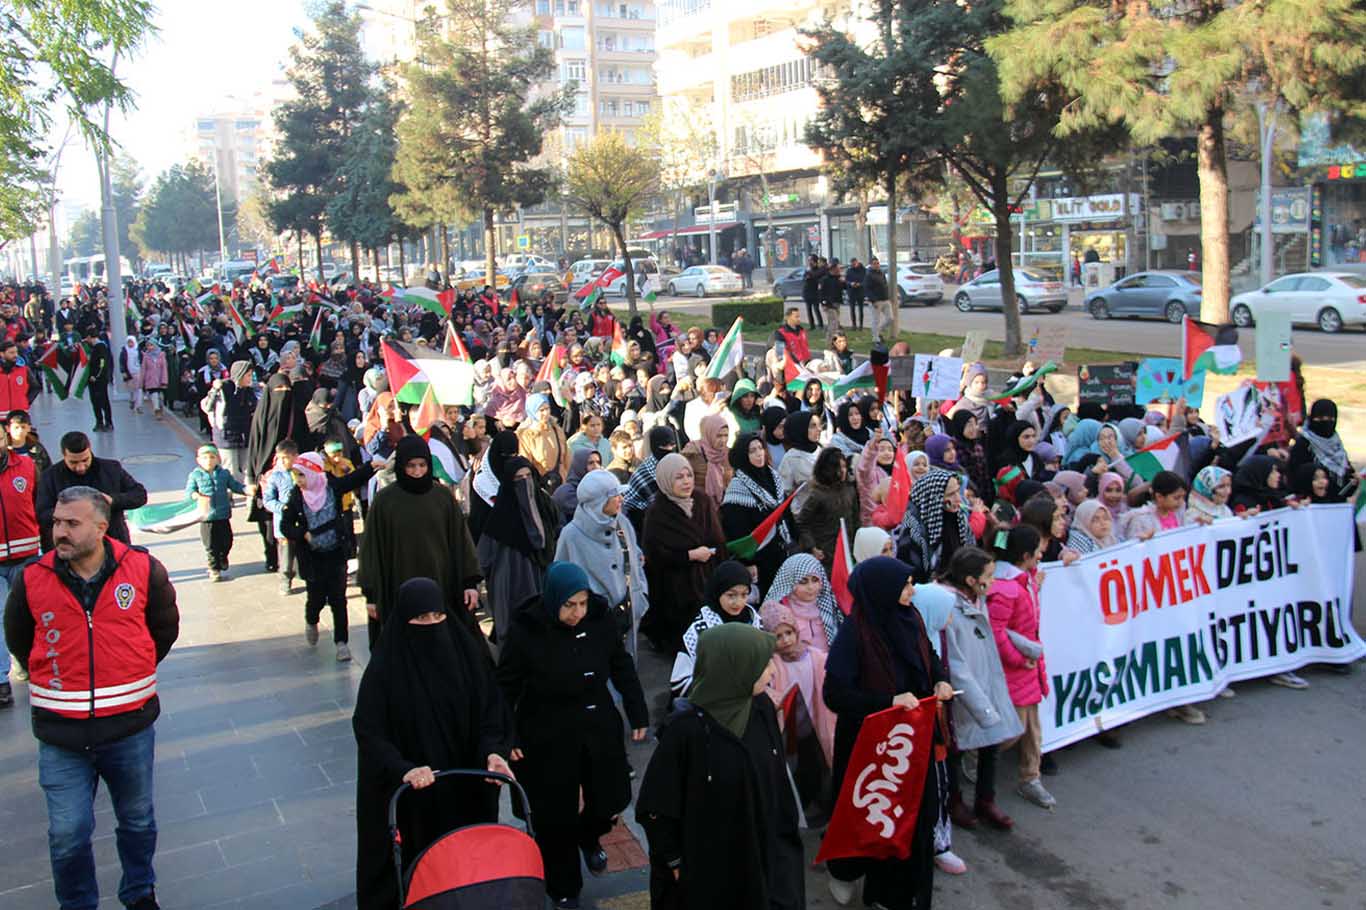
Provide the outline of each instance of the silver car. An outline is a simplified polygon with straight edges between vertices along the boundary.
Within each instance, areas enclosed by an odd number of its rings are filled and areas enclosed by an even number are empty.
[[[743,287],[739,274],[727,268],[717,265],[702,265],[689,267],[669,281],[666,291],[671,296],[692,294],[700,298],[713,294],[738,293],[742,291]]]
[[[1018,307],[1020,313],[1043,309],[1053,313],[1061,312],[1067,305],[1066,290],[1062,283],[1043,273],[1032,269],[1014,269],[1014,276]],[[969,312],[976,309],[1002,309],[1000,276],[998,270],[991,270],[962,285],[954,296],[954,305],[961,312]]]

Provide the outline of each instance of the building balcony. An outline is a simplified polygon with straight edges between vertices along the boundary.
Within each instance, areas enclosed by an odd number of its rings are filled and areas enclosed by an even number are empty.
[[[657,53],[655,49],[628,49],[618,46],[611,48],[599,46],[594,50],[594,57],[597,62],[613,62],[643,64],[653,63],[656,58]]]

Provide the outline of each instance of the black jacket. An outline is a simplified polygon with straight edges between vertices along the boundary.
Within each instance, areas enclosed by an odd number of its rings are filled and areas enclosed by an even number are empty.
[[[859,297],[865,294],[866,289],[867,271],[866,267],[860,265],[848,267],[845,271],[844,277],[850,297]]]
[[[106,385],[112,380],[113,362],[108,346],[101,340],[97,340],[91,349],[90,356],[88,385]]]
[[[831,307],[837,307],[842,304],[843,298],[844,283],[842,278],[827,271],[823,273],[820,279],[819,293],[822,306]]]
[[[159,699],[156,695],[135,711],[88,719],[67,718],[41,708],[31,708],[34,736],[42,742],[67,749],[80,750],[119,740],[139,732],[152,724],[159,715]],[[163,565],[154,557],[149,557],[149,580],[145,621],[156,650],[158,664],[167,656],[179,633],[179,615],[175,590]],[[8,599],[4,608],[4,633],[8,648],[16,662],[27,671],[37,627],[28,602],[23,572],[13,574]],[[98,592],[114,569],[112,549],[105,543],[106,560],[97,577],[100,585],[91,587],[90,609]],[[59,559],[58,577],[81,599],[76,583]]]
[[[822,269],[810,267],[804,272],[802,290],[802,297],[805,303],[817,303],[820,298],[820,283],[826,272]]]
[[[537,825],[572,826],[578,818],[580,787],[587,807],[599,818],[609,817],[626,808],[630,800],[630,783],[621,716],[615,706],[608,682],[620,693],[631,728],[638,729],[648,726],[648,709],[635,667],[603,599],[592,594],[585,618],[572,629],[552,619],[540,596],[527,601],[517,613],[501,649],[497,677],[505,697],[516,716],[515,747],[523,751],[523,759],[513,765],[517,777],[527,791]]]
[[[91,465],[83,475],[74,474],[63,461],[56,461],[39,477],[36,498],[36,512],[40,527],[44,552],[52,547],[51,534],[54,508],[61,490],[74,486],[89,486],[111,497],[111,516],[107,535],[126,544],[130,542],[129,532],[124,516],[124,510],[140,508],[148,502],[148,495],[145,487],[123,469],[118,460],[93,457]]]
[[[889,299],[889,293],[886,275],[880,268],[870,268],[866,270],[864,281],[864,290],[867,300],[871,302],[877,302]]]

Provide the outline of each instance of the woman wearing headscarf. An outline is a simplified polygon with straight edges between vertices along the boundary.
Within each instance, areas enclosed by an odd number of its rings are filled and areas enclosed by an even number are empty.
[[[527,421],[516,430],[519,442],[519,451],[536,469],[538,479],[548,491],[552,491],[566,478],[570,461],[570,452],[564,430],[553,418],[550,400],[545,394],[535,393],[526,398]]]
[[[259,383],[265,383],[277,368],[279,364],[279,356],[271,347],[271,340],[269,335],[263,333],[258,335],[250,349],[250,353],[255,380]]]
[[[824,763],[819,775],[803,775],[802,748],[798,746],[797,786],[807,805],[817,802],[823,787],[822,781],[832,762],[836,717],[825,704],[821,694],[824,684],[827,652],[812,647],[800,637],[798,618],[787,605],[767,600],[760,611],[762,629],[775,636],[775,652],[771,662],[774,669],[767,691],[777,708],[780,728],[785,728],[789,718],[795,723],[797,739],[814,736]],[[809,781],[814,776],[816,785],[802,789],[803,777]]]
[[[924,444],[924,451],[929,460],[931,467],[945,470],[957,473],[961,473],[957,458],[957,451],[952,437],[946,434],[936,433],[928,437]]]
[[[540,593],[543,575],[556,550],[560,522],[559,511],[541,485],[534,466],[527,458],[516,456],[504,460],[500,477],[499,493],[484,525],[476,550],[482,574],[485,579],[490,613],[493,619],[495,641],[505,636],[519,606]]]
[[[827,569],[832,565],[843,522],[845,535],[860,525],[860,503],[855,485],[850,483],[848,468],[844,455],[837,448],[829,447],[821,451],[817,458],[804,503],[797,513],[798,549],[814,554]]]
[[[962,481],[959,475],[934,467],[912,486],[906,515],[893,533],[899,559],[910,565],[917,581],[927,581],[949,562],[954,552],[960,547],[974,542],[967,515],[961,507]]]
[[[764,596],[764,601],[780,603],[792,611],[801,641],[818,651],[827,653],[845,617],[836,602],[828,576],[822,564],[810,553],[798,553],[791,556],[784,562],[772,584]]]
[[[1019,466],[1026,478],[1041,479],[1044,472],[1042,461],[1034,451],[1039,437],[1037,428],[1033,423],[1018,419],[1007,428],[997,458],[998,467]]]
[[[1267,455],[1252,455],[1247,458],[1233,475],[1230,505],[1235,514],[1241,515],[1245,514],[1252,515],[1286,506],[1284,480],[1279,462]]]
[[[578,485],[578,505],[572,519],[561,531],[556,549],[556,560],[575,563],[586,571],[592,593],[604,598],[620,632],[625,630],[627,651],[634,657],[637,652],[637,630],[641,618],[649,607],[648,586],[635,530],[622,513],[622,498],[619,485],[610,471],[590,471]]]
[[[356,887],[359,910],[389,910],[399,902],[387,816],[389,799],[401,782],[423,791],[435,782],[433,769],[482,768],[510,775],[506,761],[511,737],[510,719],[486,652],[461,622],[449,620],[442,587],[431,578],[412,577],[397,590],[392,606],[392,623],[382,640],[376,643],[360,683],[352,722],[358,749],[356,817],[357,833]],[[429,792],[406,794],[400,801],[398,819],[405,868],[434,840],[454,827],[498,821],[498,789],[480,780],[445,780]]]
[[[677,433],[682,430],[682,411],[683,407],[680,390],[665,375],[655,375],[647,380],[645,390],[645,403],[640,412],[642,430],[647,433],[655,427],[670,427]]]
[[[786,451],[783,441],[784,437],[785,422],[788,416],[787,408],[777,405],[769,405],[762,411],[763,435],[763,440],[769,452],[769,462],[776,471],[780,466]]]
[[[676,654],[670,677],[671,691],[674,697],[684,697],[693,681],[698,641],[701,634],[711,627],[733,622],[746,623],[759,629],[761,623],[758,610],[749,603],[752,590],[752,579],[749,568],[734,560],[726,560],[718,565],[707,580],[702,606],[683,632],[680,651]]]
[[[1078,506],[1072,520],[1069,534],[1066,541],[1066,548],[1084,556],[1114,546],[1119,542],[1115,536],[1115,520],[1109,509],[1098,499],[1088,499]]]
[[[1063,462],[1065,467],[1076,467],[1084,456],[1095,451],[1094,447],[1102,426],[1100,421],[1089,418],[1083,418],[1077,422],[1067,438],[1066,454]]]
[[[472,539],[477,543],[497,496],[499,488],[499,474],[508,459],[518,454],[520,443],[513,430],[500,430],[493,435],[471,483],[472,494],[469,503],[469,525]]]
[[[606,602],[592,591],[584,568],[569,562],[554,562],[546,570],[542,593],[521,606],[500,649],[497,680],[515,717],[515,740],[511,754],[513,771],[527,793],[545,869],[546,893],[557,906],[570,906],[577,901],[583,883],[579,853],[593,875],[605,873],[608,859],[599,839],[613,827],[617,815],[630,804],[631,791],[621,712],[616,707],[609,684],[620,694],[635,742],[643,741],[648,721],[646,702],[637,673]]]
[[[564,483],[557,487],[551,497],[559,511],[560,525],[567,524],[573,517],[578,502],[577,491],[580,482],[590,471],[600,469],[604,466],[601,457],[595,449],[578,449],[573,452],[568,475]]]
[[[952,699],[952,690],[936,658],[920,613],[911,606],[916,589],[911,567],[896,559],[876,557],[856,566],[848,581],[854,604],[850,617],[843,623],[827,658],[824,701],[837,716],[832,791],[839,793],[861,725],[867,716],[894,706],[914,709],[921,699]],[[864,877],[863,900],[867,906],[879,905],[894,910],[930,907],[933,890],[934,829],[939,813],[939,795],[935,775],[926,773],[910,854],[907,860],[842,859],[829,861],[830,885],[837,902],[845,905],[853,898],[858,877]],[[936,724],[935,742],[947,745]]]
[[[852,548],[853,563],[857,564],[878,556],[894,556],[895,547],[890,534],[881,528],[877,527],[861,527],[854,536]]]
[[[714,414],[702,418],[699,427],[699,435],[683,448],[682,453],[688,460],[701,488],[719,509],[732,472],[729,462],[729,445],[731,438],[731,427],[723,416]]]
[[[1232,472],[1216,465],[1209,465],[1198,472],[1193,479],[1187,500],[1185,518],[1186,523],[1210,524],[1223,519],[1235,516],[1228,503],[1232,492]]]
[[[768,464],[768,449],[761,438],[754,434],[743,434],[729,451],[729,460],[733,473],[722,500],[719,515],[726,541],[740,540],[748,536],[781,505],[787,491],[775,470]],[[758,568],[760,589],[767,589],[796,537],[796,523],[789,509],[778,522],[774,536],[748,560]]]
[[[429,446],[421,437],[409,434],[399,441],[395,455],[395,481],[374,495],[361,541],[357,579],[370,617],[369,630],[372,651],[383,626],[395,606],[400,586],[411,577],[433,578],[449,600],[446,605],[451,616],[473,628],[472,610],[478,606],[478,584],[482,577],[463,513],[448,491],[435,483]]]
[[[641,540],[651,595],[651,606],[641,623],[641,629],[657,651],[675,654],[680,648],[683,632],[702,604],[708,576],[726,549],[717,509],[699,488],[686,458],[677,452],[665,454],[656,467],[655,478],[659,493],[645,512]]]
[[[829,443],[840,451],[851,460],[860,454],[871,439],[871,431],[865,424],[863,411],[859,408],[859,403],[852,399],[847,399],[838,406],[835,420],[836,432]]]
[[[1311,406],[1308,418],[1290,449],[1287,472],[1291,477],[1295,476],[1299,467],[1308,464],[1316,464],[1325,470],[1329,478],[1329,487],[1324,499],[1314,501],[1347,502],[1356,495],[1358,481],[1340,436],[1337,431],[1338,411],[1336,403],[1329,399],[1318,399]]]
[[[1066,500],[1069,514],[1085,501],[1088,495],[1085,475],[1078,471],[1070,470],[1061,470],[1056,473],[1051,480],[1063,490]]]
[[[808,494],[808,489],[799,489],[810,480],[815,464],[821,432],[821,416],[808,411],[800,411],[787,416],[783,429],[783,444],[786,450],[778,469],[785,489],[798,492],[790,508],[799,514]]]
[[[678,449],[677,435],[673,428],[666,426],[658,426],[648,431],[645,438],[646,448],[645,457],[631,476],[624,494],[624,505],[627,516],[639,532],[642,526],[644,513],[656,497],[658,490],[655,474],[659,460]]]
[[[736,435],[743,433],[758,433],[763,427],[761,411],[758,402],[758,392],[754,382],[747,378],[741,378],[736,383],[730,394],[729,405],[730,418],[736,428]]]
[[[731,623],[707,630],[699,639],[696,679],[688,697],[659,730],[659,743],[646,770],[637,801],[636,816],[648,836],[651,907],[684,910],[800,910],[805,907],[803,850],[799,834],[799,818],[785,763],[783,743],[771,701],[766,695],[774,637],[747,624]]]
[[[309,403],[305,408],[307,434],[305,438],[299,441],[301,452],[319,449],[328,438],[338,439],[345,438],[347,434],[344,422],[335,409],[335,389],[319,387],[313,392]]]
[[[500,369],[489,393],[485,410],[499,426],[509,429],[517,427],[528,416],[527,403],[527,391],[516,380],[514,369],[507,367]]]
[[[988,506],[994,501],[994,488],[989,457],[982,439],[981,423],[971,410],[959,410],[949,418],[949,434],[954,444],[956,459],[956,469],[966,475],[969,481]]]
[[[142,414],[142,397],[140,380],[141,364],[141,356],[138,341],[136,335],[129,335],[125,340],[124,347],[120,350],[118,359],[120,371],[125,385],[133,391],[130,397],[130,410]]]
[[[974,362],[967,367],[963,379],[962,396],[951,408],[948,415],[950,419],[960,413],[970,413],[977,418],[980,427],[985,427],[990,416],[992,401],[986,396],[989,379],[987,368],[981,362]]]

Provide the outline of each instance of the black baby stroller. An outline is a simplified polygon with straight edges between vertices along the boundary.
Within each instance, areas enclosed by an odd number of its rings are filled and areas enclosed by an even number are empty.
[[[544,870],[540,852],[535,842],[529,806],[524,790],[511,776],[481,770],[454,769],[435,772],[435,779],[453,776],[475,777],[511,785],[524,811],[525,831],[501,824],[477,824],[455,829],[439,837],[418,855],[404,875],[400,832],[397,825],[398,802],[411,785],[401,784],[388,803],[388,823],[399,887],[399,910],[542,910],[545,902]]]

